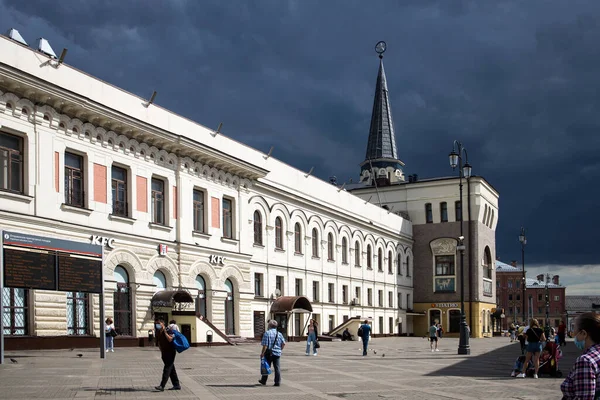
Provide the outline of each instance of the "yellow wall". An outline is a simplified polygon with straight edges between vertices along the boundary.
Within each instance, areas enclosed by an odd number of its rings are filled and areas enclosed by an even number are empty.
[[[441,315],[441,323],[444,330],[444,336],[458,337],[460,332],[449,332],[450,328],[449,317],[449,310],[455,310],[460,311],[460,303],[448,302],[442,303],[415,303],[413,308],[415,312],[425,312],[423,316],[413,316],[414,326],[414,332],[415,336],[428,336],[428,329],[430,326],[430,310],[439,310]],[[473,316],[473,326],[470,326],[472,338],[491,337],[491,333],[492,329],[490,315],[492,308],[496,308],[496,304],[477,302],[472,302]],[[469,303],[465,301],[465,312],[467,324],[469,324]],[[483,313],[484,309],[487,321],[483,321]],[[483,332],[483,326],[485,323],[486,333]]]

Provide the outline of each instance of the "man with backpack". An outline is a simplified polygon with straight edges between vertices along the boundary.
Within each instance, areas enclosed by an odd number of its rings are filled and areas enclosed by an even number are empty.
[[[369,338],[370,338],[371,331],[371,327],[368,323],[368,320],[364,320],[364,323],[358,328],[357,335],[362,338],[363,344],[363,356],[367,356]]]
[[[165,326],[164,320],[157,318],[155,320],[155,327],[158,331],[156,339],[161,353],[161,357],[164,364],[162,377],[160,385],[154,388],[158,391],[163,391],[170,377],[173,387],[168,390],[181,390],[181,388],[174,363],[176,354],[176,349],[172,342],[175,336],[175,333],[169,334]]]
[[[262,350],[260,356],[261,360],[265,359],[269,365],[269,367],[274,366],[275,374],[274,386],[280,386],[281,380],[281,372],[280,361],[282,350],[285,346],[286,342],[282,335],[277,329],[278,323],[274,320],[268,321],[268,330],[263,334],[262,343]],[[269,375],[261,375],[259,382],[262,385],[266,385]]]

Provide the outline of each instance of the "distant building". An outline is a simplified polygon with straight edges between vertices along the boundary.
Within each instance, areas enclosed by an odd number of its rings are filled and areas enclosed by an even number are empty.
[[[561,320],[565,318],[565,286],[560,285],[559,276],[555,275],[545,282],[543,273],[534,279],[527,278],[525,292],[526,307],[525,312],[527,322],[531,318],[537,318],[541,325],[545,325],[546,317],[546,294],[548,294],[548,317],[550,326],[558,326]],[[504,316],[501,323],[501,329],[507,329],[513,322],[521,324],[523,320],[523,269],[514,261],[509,265],[496,259],[496,277],[497,301],[498,307],[504,310]]]
[[[600,313],[600,296],[585,296],[566,296],[566,318],[567,326],[570,331],[574,330],[573,324],[576,317],[581,314],[587,312],[593,312]]]

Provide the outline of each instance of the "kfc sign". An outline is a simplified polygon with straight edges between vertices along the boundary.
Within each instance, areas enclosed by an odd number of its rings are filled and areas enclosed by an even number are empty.
[[[209,261],[211,264],[220,265],[224,265],[226,258],[222,256],[210,255],[209,257]]]
[[[114,247],[114,243],[115,239],[113,238],[104,237],[96,235],[92,235],[91,238],[91,244],[95,245],[99,245],[105,247],[107,247],[113,249]]]

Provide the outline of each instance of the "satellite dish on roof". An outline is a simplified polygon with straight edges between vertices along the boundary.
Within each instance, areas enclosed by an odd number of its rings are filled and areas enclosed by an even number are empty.
[[[394,173],[396,177],[401,177],[402,175],[402,171],[398,169],[396,169]]]
[[[38,41],[38,51],[39,51],[53,58],[57,58],[56,54],[55,53],[47,40],[43,38],[39,38]]]
[[[278,298],[279,297],[281,296],[281,291],[279,289],[275,289],[274,294],[273,292],[274,297]]]

